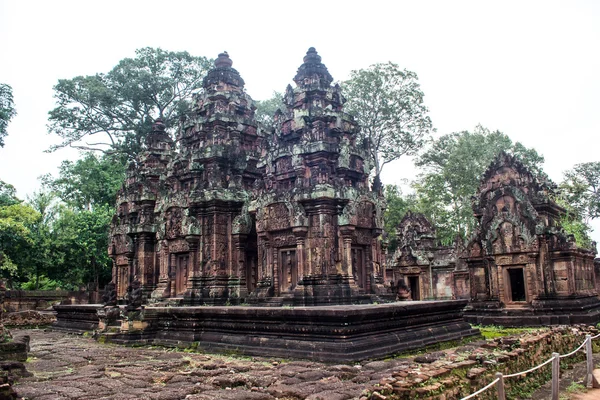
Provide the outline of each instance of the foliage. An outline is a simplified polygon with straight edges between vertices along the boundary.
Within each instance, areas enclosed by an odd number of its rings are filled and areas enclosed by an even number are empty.
[[[140,151],[144,135],[150,131],[153,120],[160,117],[169,129],[175,127],[179,118],[189,109],[189,100],[193,92],[201,87],[202,79],[210,67],[211,61],[204,57],[195,57],[186,52],[173,52],[148,47],[136,50],[136,58],[124,58],[108,73],[59,80],[54,89],[57,106],[49,112],[49,131],[58,135],[63,139],[62,143],[52,147],[51,151],[67,146],[89,150],[100,150],[110,153],[123,153],[132,158]]]
[[[385,164],[398,159],[404,155],[413,155],[422,148],[426,141],[434,130],[428,113],[428,109],[423,102],[424,95],[418,82],[417,74],[406,69],[402,70],[396,64],[389,62],[371,65],[369,68],[352,71],[349,80],[343,83],[342,87],[347,98],[345,110],[356,118],[361,127],[361,137],[367,139],[370,144],[370,156],[375,165],[375,173],[378,177]]]
[[[54,248],[59,260],[54,266],[47,271],[47,276],[52,279],[77,285],[93,282],[95,287],[110,280],[111,263],[107,253],[108,243],[108,231],[113,212],[112,208],[104,206],[89,210],[73,210],[63,206],[53,226],[55,231]]]
[[[566,200],[563,192],[559,197],[555,199],[557,203],[565,209],[566,213],[561,216],[560,223],[565,232],[574,236],[576,243],[581,247],[590,248],[592,243],[590,236],[591,231],[591,227],[583,220],[579,210]]]
[[[116,194],[125,177],[125,166],[122,158],[109,155],[100,157],[88,152],[84,157],[74,162],[68,161],[63,161],[59,169],[59,177],[57,178],[47,175],[42,178],[44,185],[56,193],[61,200],[71,207],[78,210],[91,210],[98,206],[113,206],[116,200]]]
[[[16,111],[14,105],[12,89],[11,85],[0,83],[0,147],[4,147],[4,137],[7,136],[7,128],[8,124],[12,118],[16,115]]]
[[[283,94],[279,92],[274,91],[271,98],[264,100],[256,101],[256,108],[255,117],[258,122],[269,132],[274,128],[274,117],[275,113],[278,109],[283,110],[286,108],[283,102]]]
[[[472,233],[476,223],[472,213],[471,197],[475,195],[479,186],[481,177],[495,157],[502,151],[515,154],[533,174],[544,174],[541,168],[544,158],[533,149],[528,149],[519,142],[515,143],[506,135],[498,131],[492,131],[478,125],[473,132],[466,131],[444,135],[434,141],[431,145],[417,160],[416,164],[422,171],[414,185],[417,195],[417,209],[428,217],[436,227],[439,239],[445,244],[451,244],[458,234],[463,240]]]
[[[34,241],[32,237],[31,226],[39,220],[40,216],[33,208],[25,204],[18,203],[13,205],[0,206],[0,275],[4,278],[9,280],[9,283],[25,274],[24,268],[27,266],[26,259],[30,249]]]
[[[402,193],[401,188],[395,185],[385,185],[384,191],[387,207],[384,216],[385,225],[384,226],[384,230],[388,237],[388,251],[393,252],[397,247],[396,227],[397,227],[408,210],[415,208],[415,201],[414,196],[403,196]]]
[[[600,217],[600,162],[589,162],[575,165],[573,169],[569,170],[564,173],[565,178],[560,187],[565,201],[572,206],[574,211],[583,218],[584,222],[588,224],[590,220]]]
[[[0,180],[0,206],[6,206],[18,203],[21,201],[16,197],[16,190],[14,186]]]

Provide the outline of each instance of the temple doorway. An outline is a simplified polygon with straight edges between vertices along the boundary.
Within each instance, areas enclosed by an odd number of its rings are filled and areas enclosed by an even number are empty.
[[[524,268],[511,268],[507,270],[509,278],[509,289],[508,287],[509,301],[512,302],[526,302],[526,295],[524,275]]]
[[[255,217],[253,214],[250,219],[252,219],[251,230],[246,239],[244,271],[246,282],[246,287],[249,294],[256,289],[258,280],[258,250]]]
[[[282,249],[280,252],[279,285],[279,289],[280,293],[290,292],[297,284],[298,276],[296,253],[296,249]]]
[[[420,293],[419,278],[418,276],[409,276],[408,279],[409,286],[411,294],[411,300],[416,301],[421,299]]]
[[[177,256],[176,270],[175,279],[175,294],[178,295],[182,294],[186,291],[188,274],[188,266],[189,256],[186,254]]]
[[[365,265],[365,256],[363,248],[352,248],[352,269],[354,276],[354,278],[359,287],[366,290],[367,275]]]

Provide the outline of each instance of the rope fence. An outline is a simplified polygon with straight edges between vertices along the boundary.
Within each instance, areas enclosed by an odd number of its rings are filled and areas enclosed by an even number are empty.
[[[497,390],[497,396],[498,400],[506,400],[504,384],[504,380],[507,379],[525,375],[543,367],[548,364],[552,363],[552,400],[559,400],[559,387],[560,359],[572,356],[585,347],[587,369],[585,381],[587,388],[592,388],[594,383],[593,368],[592,340],[600,338],[600,334],[593,336],[587,334],[583,343],[572,352],[562,355],[558,353],[553,353],[551,358],[536,366],[528,370],[507,375],[497,372],[496,377],[492,382],[475,392],[461,399],[466,400],[473,398],[495,386]]]

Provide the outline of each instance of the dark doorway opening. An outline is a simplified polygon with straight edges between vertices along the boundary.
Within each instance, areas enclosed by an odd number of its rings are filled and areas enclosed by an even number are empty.
[[[245,256],[246,256],[245,263],[245,269],[246,286],[249,294],[255,290],[259,278],[258,273],[258,252],[257,237],[255,220],[255,216],[253,214],[250,219],[252,219],[251,230],[247,237],[246,241]]]
[[[279,293],[291,292],[295,288],[298,279],[298,275],[296,253],[295,249],[285,249],[280,251],[280,255],[279,282]]]
[[[353,247],[351,250],[352,254],[352,267],[354,278],[356,282],[361,289],[366,290],[366,286],[367,276],[365,265],[364,252],[362,248],[357,248]]]
[[[524,277],[524,272],[523,268],[515,268],[513,269],[508,269],[508,271],[510,282],[510,289],[511,301],[516,302],[525,302],[526,300],[525,286]]]
[[[414,300],[420,300],[419,280],[419,276],[410,276],[409,278],[408,276],[409,285],[411,293],[411,299]]]

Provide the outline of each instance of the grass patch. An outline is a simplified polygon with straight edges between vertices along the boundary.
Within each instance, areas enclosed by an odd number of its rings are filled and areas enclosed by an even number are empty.
[[[471,342],[476,341],[482,338],[479,336],[471,336],[459,340],[455,340],[440,342],[417,349],[410,350],[404,351],[406,352],[397,353],[388,358],[383,359],[387,360],[399,358],[408,358],[432,352],[444,350],[456,347],[462,346]]]
[[[511,328],[506,328],[502,326],[487,325],[489,326],[474,325],[472,328],[479,329],[482,335],[486,339],[493,339],[506,336],[517,335],[539,331],[548,329],[544,327],[536,328],[527,327]]]
[[[570,393],[584,393],[588,390],[586,388],[583,384],[576,382],[571,382],[571,383],[566,389],[567,392]]]

